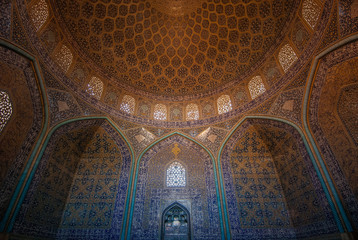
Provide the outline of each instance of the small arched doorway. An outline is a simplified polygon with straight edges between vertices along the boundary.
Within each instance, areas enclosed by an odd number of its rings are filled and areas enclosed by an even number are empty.
[[[188,211],[185,207],[178,203],[174,203],[167,207],[164,211],[162,217],[162,229],[161,234],[163,240],[190,240],[190,215]]]

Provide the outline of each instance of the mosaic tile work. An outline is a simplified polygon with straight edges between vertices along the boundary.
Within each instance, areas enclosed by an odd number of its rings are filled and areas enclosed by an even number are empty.
[[[338,231],[320,185],[302,141],[298,140],[300,137],[294,129],[286,124],[265,120],[246,120],[236,131],[227,143],[222,154],[221,159],[232,238],[237,239],[271,239],[275,238],[290,239],[298,237],[311,236]]]
[[[6,92],[10,96],[12,107],[12,115],[1,132],[0,137],[0,219],[2,219],[4,213],[7,209],[10,199],[18,183],[20,175],[41,130],[43,122],[43,107],[41,101],[41,96],[38,87],[37,77],[33,69],[32,63],[27,59],[16,53],[3,47],[0,47],[0,89]]]
[[[0,8],[0,35],[1,37],[10,38],[11,24],[11,2],[13,1],[9,0],[4,0],[6,1],[2,1]]]
[[[301,125],[302,105],[302,101],[304,92],[304,88],[297,88],[292,90],[286,91],[280,94],[275,102],[271,108],[269,112],[270,115],[286,118],[299,125]]]
[[[81,110],[79,106],[76,101],[71,94],[63,91],[53,90],[55,89],[48,89],[49,103],[51,115],[50,118],[50,125],[53,126],[57,123],[63,120],[76,117],[81,116]]]
[[[42,158],[14,226],[14,233],[33,236],[63,239],[119,239],[123,217],[125,200],[127,191],[129,172],[131,161],[128,147],[118,133],[104,120],[84,120],[68,124],[61,127],[53,134]]]
[[[188,209],[190,213],[192,226],[192,239],[219,239],[221,235],[219,225],[219,215],[216,197],[215,182],[212,161],[207,152],[195,143],[179,135],[175,135],[163,140],[147,151],[143,156],[139,164],[139,170],[132,224],[131,239],[143,239],[147,240],[160,238],[160,228],[161,216],[164,210],[174,202],[178,202]],[[186,171],[186,187],[166,187],[166,169],[175,161],[180,162]]]
[[[352,42],[326,55],[322,60],[317,68],[309,103],[309,124],[315,139],[329,170],[331,175],[335,182],[338,190],[344,200],[344,204],[351,217],[352,225],[358,226],[358,196],[357,171],[358,167],[357,163],[358,149],[353,137],[355,131],[356,133],[357,123],[352,128],[348,125],[344,125],[346,121],[345,116],[349,116],[350,121],[355,121],[356,116],[354,112],[356,108],[349,109],[353,104],[357,104],[355,97],[349,97],[349,101],[344,104],[340,104],[340,99],[346,96],[346,89],[351,89],[354,93],[354,87],[357,82],[358,70],[358,42]]]
[[[354,0],[339,0],[339,18],[341,34],[345,36],[358,31],[358,5],[356,1]]]

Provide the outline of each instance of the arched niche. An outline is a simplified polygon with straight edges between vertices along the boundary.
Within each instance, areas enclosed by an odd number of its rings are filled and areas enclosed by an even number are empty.
[[[357,181],[358,173],[358,154],[357,135],[358,131],[356,122],[358,118],[357,113],[357,96],[358,56],[356,51],[350,51],[358,47],[357,40],[347,43],[343,41],[325,53],[314,67],[310,76],[311,81],[307,86],[308,90],[313,86],[315,87],[306,92],[306,104],[303,111],[307,114],[307,125],[322,156],[324,162],[335,185],[340,198],[345,209],[347,209],[348,217],[356,229],[358,226],[358,185]]]
[[[190,209],[191,223],[192,229],[197,229],[191,233],[193,238],[201,237],[209,239],[217,239],[221,237],[220,226],[220,216],[218,208],[213,160],[208,151],[193,141],[179,134],[173,134],[157,142],[143,152],[137,164],[138,168],[138,174],[136,177],[135,188],[134,205],[132,215],[130,238],[135,239],[158,239],[161,235],[161,223],[162,211],[169,205],[174,202],[179,202],[188,209]],[[165,179],[167,166],[176,159],[185,167],[187,180],[186,185],[182,187],[167,187]]]
[[[108,120],[103,119],[88,119],[72,120],[67,123],[63,123],[55,127],[48,136],[44,150],[35,173],[16,219],[13,230],[14,233],[36,238],[56,238],[60,239],[79,238],[86,238],[99,239],[105,235],[109,238],[120,238],[125,211],[125,205],[128,187],[131,164],[131,150],[122,136]]]
[[[227,140],[220,156],[220,163],[222,171],[228,217],[232,239],[256,238],[260,239],[283,238],[301,238],[330,233],[335,233],[339,234],[339,230],[335,223],[334,216],[320,182],[320,178],[314,168],[309,152],[300,132],[294,127],[286,122],[268,119],[252,118],[245,120],[238,125]]]
[[[182,205],[176,202],[175,202],[169,206],[164,210],[162,214],[161,229],[161,239],[164,240],[176,239],[189,240],[191,239],[191,231],[190,214],[188,210]]]
[[[16,187],[20,180],[23,172],[30,158],[32,151],[34,151],[37,141],[40,137],[42,131],[44,131],[46,119],[46,110],[45,106],[46,98],[42,93],[40,86],[43,86],[42,79],[36,72],[37,66],[28,54],[14,46],[4,41],[0,40],[0,90],[6,92],[11,101],[12,113],[6,124],[0,133],[0,220],[6,221],[5,217],[8,210],[12,209],[11,205],[13,201],[11,199],[15,192]]]

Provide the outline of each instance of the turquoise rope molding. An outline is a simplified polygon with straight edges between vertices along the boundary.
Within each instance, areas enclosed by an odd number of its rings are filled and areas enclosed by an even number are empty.
[[[222,208],[220,198],[220,193],[218,183],[217,171],[215,162],[215,158],[214,158],[212,153],[205,146],[193,139],[179,132],[176,131],[169,134],[154,142],[144,149],[138,158],[136,166],[137,166],[134,181],[134,187],[133,189],[130,213],[129,222],[128,228],[126,236],[122,235],[122,239],[130,239],[131,228],[131,224],[133,216],[134,204],[135,203],[136,187],[140,161],[145,153],[150,149],[156,144],[174,135],[178,135],[183,137],[197,144],[205,150],[210,156],[213,162],[213,168],[215,175],[215,182],[217,198],[218,206],[219,210],[220,224],[221,232],[224,233],[220,235],[222,240],[227,239],[229,239],[229,237],[225,235],[223,217],[222,214]]]
[[[317,67],[318,68],[320,59],[329,53],[347,44],[358,40],[358,34],[355,34],[344,39],[330,47],[325,50],[316,56],[313,61],[306,88],[304,97],[303,110],[303,121],[304,129],[318,159],[320,165],[327,180],[330,190],[331,190],[339,210],[339,212],[343,219],[346,228],[348,232],[352,232],[353,230],[352,226],[346,214],[339,196],[330,176],[326,166],[316,145],[308,124],[308,119],[309,99],[314,78]]]
[[[36,160],[28,181],[25,187],[24,194],[22,195],[13,218],[11,222],[11,227],[12,229],[15,219],[15,217],[20,209],[22,201],[24,200],[25,194],[27,191],[30,185],[31,181],[40,162],[44,152],[54,132],[59,128],[63,126],[77,121],[90,120],[104,120],[108,122],[121,136],[129,147],[131,154],[131,173],[129,174],[133,174],[134,166],[134,159],[133,161],[134,152],[129,142],[121,131],[112,120],[104,116],[90,116],[88,117],[84,117],[67,120],[58,124],[52,128],[48,134],[47,135],[44,143]],[[123,226],[126,226],[128,212],[129,196],[128,191],[127,189],[126,205],[125,209],[123,222]],[[129,178],[128,190],[131,186],[132,185]],[[123,227],[122,230],[123,232]]]
[[[253,119],[263,119],[276,121],[285,123],[293,127],[297,130],[301,137],[304,143],[306,149],[312,162],[321,184],[325,193],[334,216],[334,218],[339,229],[342,232],[343,229],[342,224],[338,216],[337,211],[333,203],[327,187],[319,170],[319,168],[316,162],[307,140],[302,130],[294,123],[287,120],[275,117],[256,115],[250,115],[252,116],[247,116],[240,120],[237,124],[227,136],[224,141],[219,151],[218,156],[219,180],[221,187],[222,192],[221,193],[223,197],[223,204],[225,216],[225,220],[228,221],[226,202],[226,196],[224,190],[222,175],[221,162],[221,157],[223,149],[228,141],[235,132],[246,120]],[[227,233],[228,239],[230,239],[230,233],[228,228]],[[226,222],[226,225],[229,226],[229,222]]]
[[[43,140],[48,126],[49,113],[48,108],[48,101],[44,85],[44,81],[40,72],[40,68],[37,59],[25,50],[2,38],[0,38],[0,46],[2,46],[17,53],[30,60],[33,64],[38,81],[40,93],[40,95],[43,101],[44,120],[40,134],[36,143],[21,175],[19,181],[11,199],[8,207],[3,218],[0,223],[0,232],[7,232],[11,231],[11,227],[6,227],[10,217],[11,213],[16,206],[16,208],[20,205],[19,203],[15,206],[16,201],[19,197],[19,196],[24,194],[23,186],[25,183],[26,177],[29,172],[33,171],[33,167],[31,170],[31,166]],[[16,210],[11,218],[14,219],[16,215]]]

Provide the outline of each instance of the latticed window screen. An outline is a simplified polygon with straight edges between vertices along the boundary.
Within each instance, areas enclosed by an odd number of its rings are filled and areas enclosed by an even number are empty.
[[[3,129],[10,118],[12,114],[12,106],[9,95],[5,92],[4,91],[0,91],[0,131],[1,133]]]
[[[289,69],[292,64],[298,59],[295,52],[289,44],[286,44],[281,48],[278,56],[279,60],[280,63],[285,72]]]
[[[229,96],[227,95],[221,95],[217,100],[218,113],[221,114],[228,112],[232,110],[232,104]]]
[[[249,91],[252,98],[253,99],[260,95],[266,91],[265,86],[264,86],[262,78],[260,76],[256,76],[252,78],[248,84]]]
[[[61,49],[55,55],[55,59],[57,63],[62,69],[65,73],[68,70],[72,62],[73,58],[73,56],[71,52],[67,46],[63,45],[62,45]]]
[[[156,104],[154,107],[154,119],[159,120],[166,120],[167,118],[167,109],[165,105],[163,104]]]
[[[313,0],[306,0],[303,2],[302,9],[302,15],[305,20],[310,26],[313,29],[315,27],[321,11],[320,6]]]
[[[186,106],[186,120],[198,120],[199,118],[199,112],[198,105],[196,104],[190,104]]]
[[[87,92],[91,95],[95,97],[95,98],[99,100],[101,97],[103,90],[103,83],[100,79],[96,77],[92,77],[92,78],[88,84]]]
[[[132,97],[128,95],[125,95],[122,100],[122,102],[120,106],[120,109],[125,112],[131,114],[133,114],[135,109],[135,99]]]
[[[168,167],[167,171],[166,184],[168,187],[185,187],[186,184],[185,169],[179,162],[174,162]]]
[[[40,0],[30,8],[29,13],[31,19],[37,31],[41,28],[46,21],[49,15],[48,7],[46,1],[44,0]]]

